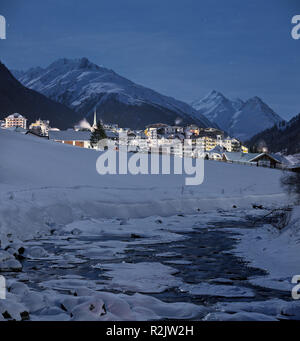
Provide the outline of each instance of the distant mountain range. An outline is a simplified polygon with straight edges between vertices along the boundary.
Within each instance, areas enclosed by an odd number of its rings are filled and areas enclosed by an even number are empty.
[[[87,58],[75,59],[68,59],[64,58],[56,61],[45,68],[38,67],[23,71],[12,71],[15,77],[25,86],[44,95],[53,101],[58,102],[69,108],[72,112],[76,112],[71,119],[69,111],[65,118],[58,114],[53,122],[52,115],[48,116],[52,124],[56,121],[57,116],[71,127],[71,123],[85,117],[91,122],[93,113],[96,108],[99,117],[105,122],[116,123],[121,126],[136,129],[142,129],[148,124],[159,122],[173,125],[178,124],[182,125],[195,124],[201,127],[218,127],[232,136],[244,141],[249,140],[252,136],[281,122],[283,119],[258,97],[253,97],[246,101],[239,99],[232,100],[227,98],[222,94],[214,90],[205,97],[191,103],[191,105],[163,95],[150,89],[137,84],[119,75],[112,70],[97,65],[91,62]]]
[[[283,121],[283,119],[278,115],[265,103],[258,97],[254,97],[244,102],[243,100],[239,99],[231,100],[227,98],[221,93],[214,90],[205,97],[199,100],[197,100],[191,103],[194,109],[201,115],[203,115],[212,122],[218,125],[223,130],[227,132],[231,135],[244,141],[250,138],[254,135]]]
[[[148,124],[159,122],[170,124],[196,124],[202,127],[215,126],[208,119],[189,105],[173,98],[162,95],[152,90],[137,84],[119,75],[113,71],[95,64],[84,58],[71,60],[63,58],[56,61],[45,68],[37,67],[24,72],[20,71],[12,71],[16,78],[25,86],[41,93],[51,99],[67,106],[75,111],[82,116],[87,117],[91,122],[93,113],[96,108],[99,117],[105,122],[116,123],[121,126],[136,129],[142,129]]]
[[[3,119],[10,114],[17,112],[23,115],[28,119],[29,123],[34,121],[39,118],[44,119],[50,119],[52,127],[57,127],[63,129],[71,126],[79,120],[79,115],[69,108],[64,105],[57,103],[43,95],[33,90],[29,89],[24,86],[17,80],[15,78],[5,66],[4,64],[0,63],[0,119]]]
[[[246,144],[253,150],[259,149],[262,147],[267,147],[269,151],[274,152],[280,152],[287,155],[298,154],[300,153],[300,114],[299,114],[288,122],[283,122],[252,137]]]

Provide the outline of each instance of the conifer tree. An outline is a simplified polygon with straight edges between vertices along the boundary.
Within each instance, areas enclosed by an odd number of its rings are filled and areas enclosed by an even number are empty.
[[[92,147],[95,147],[98,143],[100,140],[108,138],[107,137],[105,131],[100,121],[98,121],[97,126],[95,129],[92,133],[90,139],[90,143]]]

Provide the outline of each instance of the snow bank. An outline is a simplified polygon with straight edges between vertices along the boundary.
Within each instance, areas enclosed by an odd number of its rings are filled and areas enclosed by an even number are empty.
[[[56,226],[68,224],[86,217],[99,218],[103,217],[112,218],[145,217],[154,215],[167,216],[180,212],[191,213],[198,209],[205,210],[220,208],[228,209],[235,205],[239,207],[249,207],[252,202],[261,203],[276,204],[286,199],[279,185],[280,171],[262,168],[228,164],[211,161],[205,162],[205,180],[201,186],[185,186],[185,175],[99,175],[96,171],[96,161],[100,152],[60,144],[32,136],[20,134],[0,129],[1,162],[0,167],[0,227],[2,239],[12,233],[21,238],[29,237],[33,234],[47,232]]]
[[[278,231],[275,227],[267,225],[253,229],[244,229],[239,231],[242,236],[237,245],[235,250],[236,254],[242,257],[253,266],[266,270],[269,276],[252,278],[251,283],[257,285],[290,292],[295,285],[291,283],[292,276],[300,274],[299,256],[300,254],[300,206],[295,206],[289,224],[282,231]]]
[[[300,301],[284,301],[280,299],[271,299],[271,300],[248,302],[218,302],[214,307],[217,311],[207,314],[203,320],[210,321],[261,321],[296,320],[300,320]]]
[[[74,295],[62,294],[51,290],[47,290],[40,292],[30,290],[25,284],[12,281],[9,281],[8,286],[10,290],[6,300],[0,300],[0,321],[7,320],[11,320],[52,321],[120,321],[172,319],[186,319],[190,320],[201,319],[208,313],[208,309],[203,306],[186,303],[165,303],[155,298],[137,293],[131,296],[123,294],[116,294],[105,292],[98,292],[89,288],[79,287],[74,290]]]

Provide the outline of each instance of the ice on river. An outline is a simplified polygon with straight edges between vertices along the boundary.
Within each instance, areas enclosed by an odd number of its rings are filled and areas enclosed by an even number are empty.
[[[105,286],[106,289],[116,289],[122,291],[145,293],[159,293],[164,291],[173,287],[177,287],[182,283],[181,280],[173,275],[179,271],[173,268],[156,262],[127,263],[123,263],[99,265],[102,269],[108,270],[105,275],[111,278]]]

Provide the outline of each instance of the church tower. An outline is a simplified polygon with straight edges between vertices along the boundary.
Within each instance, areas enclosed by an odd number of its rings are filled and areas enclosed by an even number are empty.
[[[96,110],[95,108],[94,115],[94,119],[92,128],[94,131],[97,127],[97,117]]]

